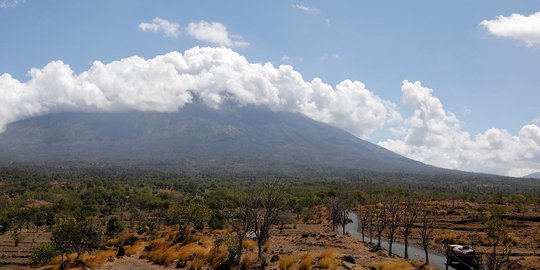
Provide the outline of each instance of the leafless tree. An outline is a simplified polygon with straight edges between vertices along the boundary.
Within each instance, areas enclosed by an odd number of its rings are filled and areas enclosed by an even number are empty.
[[[376,207],[375,218],[375,227],[377,235],[377,248],[381,248],[381,236],[387,225],[388,221],[387,209],[385,205],[386,201],[385,202],[385,203]]]
[[[336,231],[337,226],[340,220],[341,212],[341,206],[339,198],[335,197],[330,197],[327,203],[327,208],[331,222],[332,227],[332,231]]]
[[[420,220],[420,226],[419,228],[420,232],[420,236],[422,243],[421,243],[425,253],[425,265],[429,264],[429,255],[428,250],[429,246],[432,236],[434,228],[434,224],[432,215],[430,211],[426,210],[422,212]]]
[[[251,203],[244,197],[240,202],[238,208],[233,210],[227,211],[227,216],[232,229],[234,233],[234,236],[229,235],[226,242],[229,247],[229,252],[227,262],[232,268],[238,267],[240,264],[240,260],[242,255],[243,247],[242,248],[243,241],[251,229],[251,223],[254,218],[255,211],[253,211]]]
[[[408,259],[408,249],[409,237],[412,231],[415,222],[416,222],[418,210],[418,205],[413,197],[409,197],[406,204],[403,212],[402,221],[402,234],[404,237],[404,259]]]
[[[339,200],[339,224],[341,225],[342,229],[342,233],[345,234],[345,231],[346,225],[352,222],[349,218],[348,216],[350,211],[354,204],[354,200],[352,194],[348,193],[344,193]]]
[[[375,210],[373,207],[369,207],[368,209],[367,207],[367,224],[369,232],[369,236],[370,240],[369,242],[370,244],[373,243],[373,234],[375,226],[374,222],[375,216]]]
[[[275,180],[261,185],[261,187],[252,194],[249,197],[251,213],[247,215],[250,217],[249,226],[254,234],[255,236],[258,247],[258,251],[259,261],[264,264],[263,257],[263,245],[267,242],[270,237],[270,232],[271,226],[277,224],[279,215],[284,206],[283,185]]]
[[[500,217],[492,217],[484,224],[486,225],[485,230],[487,237],[488,242],[490,243],[491,251],[487,255],[487,264],[486,266],[488,270],[498,270],[502,269],[510,263],[511,243],[510,238],[508,234],[508,228],[506,222]],[[502,250],[498,250],[499,246],[502,246]]]
[[[402,212],[400,208],[400,200],[396,197],[390,197],[385,204],[386,211],[387,215],[387,238],[389,246],[388,252],[389,256],[392,256],[392,248],[396,232],[401,224],[401,218]]]
[[[368,208],[364,207],[358,211],[358,218],[360,230],[362,237],[362,241],[365,242],[365,230],[369,228],[369,224],[368,226],[370,212]]]

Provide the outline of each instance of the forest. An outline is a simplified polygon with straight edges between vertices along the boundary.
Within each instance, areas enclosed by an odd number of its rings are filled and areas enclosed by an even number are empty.
[[[540,243],[540,198],[537,185],[524,183],[508,188],[505,183],[490,180],[472,181],[465,179],[424,179],[429,177],[374,175],[345,178],[293,178],[262,175],[241,175],[183,174],[146,170],[79,168],[10,167],[0,170],[0,264],[6,267],[28,268],[46,266],[52,269],[102,269],[115,258],[129,257],[158,266],[192,269],[253,269],[257,268],[302,269],[393,269],[430,269],[429,256],[420,260],[392,254],[392,244],[397,242],[415,246],[440,253],[450,244],[471,245],[479,254],[479,263],[485,269],[523,269],[540,266],[537,253]],[[355,239],[344,229],[351,222],[350,213],[356,213],[361,239]],[[387,241],[389,248],[381,248],[381,241]]]

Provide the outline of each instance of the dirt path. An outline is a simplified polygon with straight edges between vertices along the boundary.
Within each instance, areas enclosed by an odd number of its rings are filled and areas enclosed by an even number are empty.
[[[129,257],[120,258],[116,259],[112,262],[108,262],[106,263],[96,270],[162,270],[167,268],[160,266],[154,265],[144,260]]]

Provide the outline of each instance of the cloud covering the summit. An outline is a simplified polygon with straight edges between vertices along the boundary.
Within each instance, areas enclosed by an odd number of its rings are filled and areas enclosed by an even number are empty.
[[[329,85],[317,78],[307,82],[291,65],[281,65],[277,67],[269,63],[251,63],[244,57],[228,48],[196,47],[183,52],[172,52],[149,59],[134,56],[109,63],[95,61],[87,71],[77,74],[63,61],[52,61],[42,68],[32,68],[29,73],[30,79],[23,83],[7,73],[0,76],[0,130],[4,129],[7,124],[22,119],[54,112],[82,111],[97,112],[111,112],[135,110],[144,111],[173,112],[192,102],[195,95],[210,107],[217,108],[224,102],[234,102],[241,106],[251,105],[264,106],[276,111],[287,111],[301,113],[311,118],[346,130],[362,138],[367,138],[376,130],[382,128],[385,124],[399,121],[401,116],[393,103],[382,99],[366,88],[364,84],[358,81],[345,80],[334,86]]]

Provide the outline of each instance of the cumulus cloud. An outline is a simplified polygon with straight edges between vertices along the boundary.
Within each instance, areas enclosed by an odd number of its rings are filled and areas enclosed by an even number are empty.
[[[230,47],[246,47],[251,45],[240,36],[238,35],[230,35],[225,25],[218,22],[208,22],[203,20],[198,22],[192,22],[188,24],[187,31],[189,35],[197,39],[214,45]]]
[[[307,13],[312,13],[310,14],[317,13],[318,13],[319,10],[315,8],[314,8],[299,4],[294,4],[293,7],[298,10]]]
[[[2,0],[4,1],[0,1],[0,8],[14,8],[21,4],[23,4],[27,1],[25,0]]]
[[[269,63],[250,63],[242,56],[228,48],[202,48],[196,47],[183,52],[173,52],[150,59],[135,56],[108,63],[94,62],[90,69],[79,74],[75,74],[70,66],[60,61],[51,62],[41,69],[32,69],[29,73],[30,79],[26,82],[19,81],[6,74],[0,75],[0,129],[4,129],[6,124],[21,119],[53,112],[70,111],[104,111],[111,112],[137,110],[146,111],[173,112],[192,102],[194,95],[210,107],[219,108],[221,104],[233,102],[241,106],[251,105],[264,106],[276,111],[287,111],[301,113],[313,119],[347,130],[364,139],[387,123],[397,121],[401,118],[393,103],[383,100],[367,89],[361,82],[346,80],[333,87],[316,78],[310,81],[305,81],[300,73],[296,71],[289,64],[276,67]]]
[[[525,43],[529,47],[540,44],[540,12],[537,12],[528,16],[517,14],[513,14],[507,17],[499,16],[492,20],[484,20],[479,24],[486,28],[492,35],[519,40]]]
[[[173,37],[175,38],[179,36],[180,32],[180,25],[177,23],[171,22],[165,19],[164,19],[157,17],[152,20],[152,22],[143,22],[139,24],[139,29],[144,32],[161,32],[164,37]]]
[[[505,175],[519,176],[540,170],[540,126],[533,124],[523,126],[517,134],[513,135],[505,129],[492,128],[473,136],[462,129],[462,124],[454,114],[446,110],[440,100],[433,95],[433,90],[425,87],[419,82],[404,81],[402,85],[402,103],[414,110],[413,115],[403,121],[401,130],[395,134],[402,134],[402,139],[391,139],[378,143],[382,146],[402,155],[440,167],[480,172],[486,172]]]

